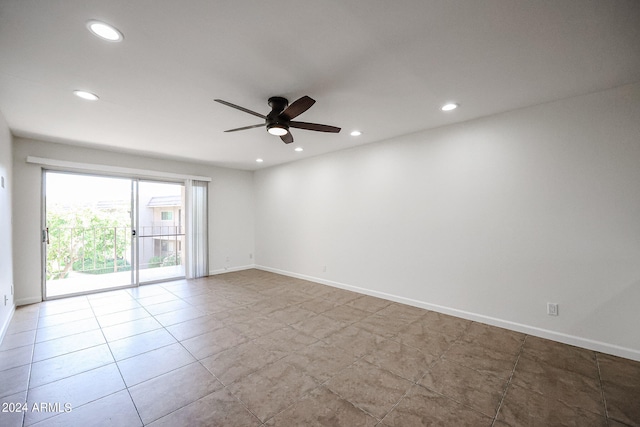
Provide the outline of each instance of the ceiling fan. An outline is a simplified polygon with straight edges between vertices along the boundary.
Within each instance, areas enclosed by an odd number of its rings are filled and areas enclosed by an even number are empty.
[[[265,126],[269,133],[280,137],[283,142],[287,144],[292,143],[294,140],[288,128],[294,128],[333,133],[339,133],[341,128],[327,125],[295,121],[292,120],[309,109],[316,101],[308,96],[303,96],[289,105],[288,100],[282,97],[272,97],[268,99],[268,104],[272,109],[270,113],[266,116],[220,99],[215,99],[215,101],[232,108],[234,108],[264,119],[265,123],[258,124],[227,130],[224,132],[232,132],[250,129]]]

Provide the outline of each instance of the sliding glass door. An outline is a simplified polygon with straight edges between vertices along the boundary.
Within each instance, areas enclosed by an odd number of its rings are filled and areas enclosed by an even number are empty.
[[[139,283],[146,283],[171,279],[185,276],[185,258],[184,254],[185,242],[185,188],[183,184],[160,182],[138,181],[138,226],[137,224]]]
[[[181,183],[154,182],[141,180],[49,171],[44,171],[43,176],[43,190],[44,224],[42,232],[43,248],[44,299],[132,286],[145,283],[185,277],[185,186]]]
[[[119,178],[84,175],[47,171],[44,175],[44,213],[45,225],[43,229],[45,298],[76,294],[121,287],[130,286],[134,283],[133,271],[132,208],[132,180]]]

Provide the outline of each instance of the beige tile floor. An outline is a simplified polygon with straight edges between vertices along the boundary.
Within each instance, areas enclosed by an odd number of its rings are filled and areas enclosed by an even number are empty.
[[[173,282],[47,302],[18,308],[0,347],[0,399],[3,408],[14,412],[0,412],[0,426],[29,426],[343,426],[640,426],[640,363],[322,285],[255,270],[251,270],[195,280]]]

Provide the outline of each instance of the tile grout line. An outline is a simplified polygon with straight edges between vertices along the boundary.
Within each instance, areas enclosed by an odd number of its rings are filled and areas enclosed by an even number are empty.
[[[29,395],[30,389],[30,385],[32,372],[34,353],[35,355],[35,349],[38,327],[40,320],[40,314],[41,304],[38,307],[38,319],[36,323],[36,327],[33,340],[33,346],[31,354],[31,360],[29,364],[29,372],[27,382],[27,387],[25,395],[25,404],[28,404]],[[21,425],[24,426],[26,419],[26,412],[23,412],[21,418]]]
[[[382,423],[384,418],[393,411],[415,386],[422,387],[419,382],[428,372],[428,368],[417,381],[408,380],[413,384],[411,385],[391,408],[390,410],[385,413],[383,417],[379,418],[351,402],[344,397],[330,389],[327,389],[358,409],[378,420],[378,426]],[[424,352],[420,349],[400,342],[395,340],[397,334],[389,338],[380,336],[385,340],[389,340],[416,350],[422,353]],[[368,363],[370,363],[363,359],[365,358],[368,353],[359,357],[349,365],[338,372],[341,372],[349,368],[359,361],[363,360]],[[435,359],[428,367],[432,367],[457,340],[457,339],[447,348],[440,357]],[[380,366],[373,364],[373,365],[390,373],[395,376],[403,377]],[[375,312],[368,315],[365,318],[372,316],[383,309],[380,309]],[[332,379],[330,378],[324,382],[319,386],[324,386]],[[469,326],[469,324],[460,335],[460,337]],[[357,321],[348,326],[352,326],[359,321]],[[420,319],[416,319],[414,322],[418,321]]]
[[[413,382],[413,383],[398,400],[384,416],[380,419],[378,424],[381,424],[386,417],[392,412],[395,410],[395,409],[409,393],[414,387],[423,387],[418,383],[427,375],[428,371],[428,369],[417,381]],[[430,366],[431,366],[436,362],[432,362]]]
[[[357,409],[361,411],[366,414],[368,414],[378,421],[376,425],[380,425],[382,423],[382,419],[388,415],[417,383],[413,381],[409,381],[414,384],[407,390],[393,406],[382,418],[378,418],[378,417],[370,413],[347,399],[343,396],[327,387],[326,384],[329,383],[332,377],[317,385],[319,386],[305,394],[299,399],[295,402],[272,417],[270,419],[285,411],[289,408],[293,406],[314,390],[322,387],[326,387],[329,392],[334,394]],[[366,354],[356,358],[353,362],[339,371],[340,372],[350,368],[359,361],[365,359]],[[380,309],[373,313],[369,313],[368,318],[382,309]],[[347,327],[357,323],[357,321],[347,326]],[[394,341],[393,338],[384,338],[387,339]],[[319,341],[325,342],[324,339],[319,339]],[[342,303],[344,304],[339,304],[339,306],[345,305],[347,303]],[[316,316],[323,314],[321,313],[316,313]],[[393,372],[387,371],[396,376]],[[418,351],[423,352],[419,348]],[[298,304],[291,304],[294,305],[300,305]],[[267,419],[265,423],[268,421]]]
[[[358,362],[362,360],[363,362],[367,363],[401,378],[406,379],[386,369],[365,360],[365,357],[371,352],[368,352],[360,356],[356,356],[356,359],[351,363],[337,372],[331,377],[323,382],[316,388],[325,387],[330,392],[334,394],[357,409],[377,420],[376,426],[381,425],[382,421],[400,402],[407,394],[413,386],[409,387],[409,388],[383,417],[379,418],[373,414],[357,405],[335,391],[325,386],[329,381],[340,373],[350,368]],[[354,324],[357,323],[365,319],[374,315],[383,309],[380,309],[374,312],[368,312],[369,314],[363,318],[358,320],[335,332],[334,334],[343,330],[349,327],[354,327],[364,331]],[[387,338],[380,335],[380,337],[386,340],[394,341],[393,338]],[[328,343],[323,340],[331,335],[318,340],[328,344]],[[349,303],[341,304],[338,306],[344,306]],[[398,342],[401,346],[403,344]]]
[[[383,421],[400,403],[408,394],[414,387],[423,387],[418,383],[428,374],[428,369],[434,365],[446,352],[457,340],[456,338],[452,343],[443,353],[442,355],[429,364],[428,368],[422,375],[418,380],[414,381],[409,380],[412,384],[391,408],[391,409],[384,414],[379,420],[378,417],[361,408],[342,396],[335,392],[331,391],[338,396],[360,410],[368,414],[379,421],[377,425],[380,425]],[[405,345],[410,348],[413,348],[421,353],[425,353],[420,349],[394,340],[397,334],[393,336],[388,338],[380,336],[384,339],[392,341],[397,343],[401,345]],[[338,372],[341,372],[347,369],[353,365],[360,360],[364,360],[364,362],[370,363],[364,359],[368,353],[367,353],[357,358],[353,363],[352,363]],[[373,364],[373,365],[390,373],[401,378],[404,378],[397,374],[386,369],[380,366]],[[381,309],[367,316],[368,317],[372,316],[383,309]],[[323,383],[322,382],[322,386],[331,380],[329,379]],[[465,330],[470,326],[468,325],[460,335],[461,337]],[[418,318],[413,322],[408,323],[413,323],[419,320]],[[349,325],[352,326],[353,324]]]
[[[600,387],[601,395],[603,403],[606,422],[608,427],[610,425],[610,421],[609,417],[607,404],[606,397],[604,390],[600,365],[599,360],[598,353],[594,351],[595,361],[596,359],[596,364],[598,372],[598,378]]]
[[[346,366],[341,369],[332,376],[326,380],[319,383],[317,386],[305,393],[298,399],[290,405],[285,408],[281,411],[264,421],[263,425],[271,419],[282,413],[295,405],[311,393],[316,390],[323,387],[327,389],[329,392],[334,394],[357,409],[364,413],[369,415],[378,421],[377,426],[382,420],[370,413],[364,409],[360,407],[333,390],[326,386],[329,381],[340,373],[348,369],[358,362],[358,361],[363,360],[366,355],[366,354],[360,356],[356,356],[356,358],[353,362]],[[311,335],[307,335],[318,340],[309,345],[312,345],[318,342],[322,342],[328,344],[324,339],[328,337],[321,338],[317,338]],[[288,356],[285,356],[269,364],[271,365],[286,358]],[[300,305],[300,303],[294,303],[289,306],[296,306]],[[290,325],[285,326],[297,331],[297,330]],[[316,313],[314,317],[321,315],[323,313]],[[354,324],[350,324],[340,330],[342,330]],[[304,332],[298,331],[300,334],[306,335]],[[344,303],[339,305],[345,305]],[[252,411],[248,411],[251,412],[255,416]],[[396,374],[391,373],[395,376]],[[260,419],[256,416],[260,421]],[[292,352],[295,353],[296,351]]]
[[[508,391],[520,358],[523,352],[524,348],[528,335],[525,335],[521,345],[520,350],[517,357],[513,368],[506,385],[501,399],[492,422],[491,427],[494,427]]]
[[[442,353],[440,356],[436,357],[427,370],[415,384],[415,386],[420,387],[437,394],[445,398],[455,402],[476,412],[485,415],[487,415],[464,402],[453,397],[436,390],[418,383],[428,374],[430,369],[438,362],[446,360],[450,363],[476,371],[476,369],[468,367],[457,362],[448,360],[445,356],[448,351],[457,343],[458,343],[466,331],[476,322],[470,321],[468,325],[464,329],[451,343]],[[399,401],[394,407],[398,405]]]
[[[340,395],[324,385],[329,382],[332,377],[330,378],[322,382],[320,382],[312,389],[305,393],[289,405],[284,408],[280,411],[267,419],[263,422],[259,417],[248,408],[244,401],[243,401],[229,390],[228,390],[227,385],[223,384],[225,389],[237,400],[242,404],[244,408],[261,422],[261,426],[266,425],[267,422],[273,418],[284,412],[295,405],[303,399],[314,391],[324,386],[330,392],[335,394],[356,408],[368,414],[368,413]],[[282,357],[277,360],[270,363],[261,368],[255,370],[245,376],[246,377],[251,375],[268,366],[280,362],[290,355],[287,355]],[[359,360],[365,356],[359,356],[350,364],[338,371],[336,375],[341,372],[349,368]],[[317,339],[314,343],[308,345],[312,345],[318,342],[322,342],[326,344],[326,342],[311,335],[307,335],[308,336]],[[296,330],[289,325],[285,326],[293,330]],[[250,340],[251,342],[259,338],[255,338]],[[305,335],[303,332],[299,331],[297,332]],[[378,418],[370,414],[369,414],[376,419]],[[315,379],[312,375],[307,373],[310,376]],[[299,305],[297,304],[290,304],[293,305]],[[297,351],[293,351],[294,354]],[[216,375],[212,373],[214,376]],[[223,382],[219,380],[221,383]]]
[[[93,305],[91,304],[91,300],[88,300],[89,308],[92,313],[92,317],[95,319],[99,329],[107,345],[117,367],[126,389],[135,407],[135,403],[131,397],[129,390],[129,388],[124,381],[123,377],[114,355],[109,344],[109,342],[104,334],[103,329],[98,320],[98,317],[95,312]],[[132,295],[125,289],[124,291],[134,300],[139,304],[139,308],[143,309],[148,313],[150,317],[157,321],[157,319],[155,319],[155,315],[151,314],[147,308],[147,307],[139,303],[138,299]],[[29,365],[30,369],[29,370],[29,375],[31,375],[31,367],[33,363],[33,359],[35,350],[35,346],[36,336],[34,336],[34,348],[31,354],[31,361]],[[163,287],[167,292],[169,292],[176,298],[183,301],[188,304],[194,307],[196,307],[192,304],[186,301],[180,296],[173,293]],[[170,333],[164,325],[159,322],[162,327],[157,329],[163,329],[167,331],[175,340],[176,338],[176,343],[180,343],[183,348],[185,348],[180,341]],[[41,318],[39,315],[40,308],[38,308],[38,319],[36,325],[35,333],[37,334],[39,322],[40,322]],[[106,396],[101,397],[100,399],[117,393],[117,392],[110,394]],[[84,406],[92,402],[87,402],[80,406]],[[196,360],[200,365],[204,367],[200,362],[200,360]],[[212,374],[219,382],[219,379],[212,373]],[[22,424],[24,425],[24,414],[23,416]],[[227,387],[220,381],[224,388]],[[234,399],[238,400],[236,396],[234,395]],[[61,313],[55,313],[58,314],[65,314],[65,312]],[[135,334],[131,336],[141,335],[139,334]],[[249,412],[256,416],[250,410]],[[176,410],[183,409],[181,408],[177,408]],[[28,390],[28,382],[27,384],[27,392]],[[137,416],[140,416],[139,411]],[[93,401],[99,400],[98,398]],[[127,311],[126,309],[121,311]],[[72,311],[77,311],[76,309]],[[125,321],[121,323],[126,323]],[[73,334],[69,336],[76,335]],[[187,351],[185,347],[186,352]],[[137,412],[137,406],[136,409]],[[124,337],[127,338],[129,337]],[[101,345],[103,344],[98,344]],[[49,417],[52,418],[54,417]]]
[[[145,305],[142,304],[137,300],[145,298],[137,298],[126,290],[124,291],[145,311],[149,314],[149,316],[162,327],[155,330],[161,329],[168,333],[173,339],[175,339],[177,344],[181,344],[179,345],[196,360],[191,363],[198,363],[206,369],[200,362],[200,360],[196,359],[184,346],[181,341],[176,338],[167,328],[168,327],[157,320],[155,315],[150,312]],[[126,389],[140,419],[141,424],[144,426],[145,424],[141,416],[135,401],[131,395],[130,388],[126,383],[123,376],[117,361],[110,348],[109,342],[103,332],[103,335],[111,353],[117,368],[119,372],[124,384]],[[173,297],[186,303],[197,309],[194,305],[189,303],[189,302],[184,300],[181,296],[175,294],[160,284],[157,285],[164,290],[172,295]],[[145,382],[169,373],[176,370],[172,368],[172,370],[164,374],[159,375],[144,381],[141,383],[136,384],[133,386],[141,384]],[[172,413],[185,407],[190,404],[188,404],[176,409],[169,413]],[[154,349],[139,354],[143,354],[148,353],[158,349]],[[222,384],[216,376],[212,374],[216,380]],[[141,332],[143,333],[131,335],[133,336],[140,335],[147,332]],[[126,358],[121,360],[126,360],[132,357],[136,357],[137,355]],[[167,415],[166,414],[161,417],[157,419],[159,419]],[[102,328],[99,324],[101,332]],[[154,422],[157,420],[153,420],[150,422]],[[174,344],[168,344],[168,346]],[[154,305],[153,303],[149,305]],[[164,314],[163,312],[159,314]],[[125,339],[130,337],[125,337]],[[162,348],[167,347],[163,346]],[[97,322],[97,315],[96,320]],[[164,301],[167,302],[169,301]],[[122,310],[125,311],[127,310]],[[122,322],[125,323],[127,322]],[[180,368],[175,368],[178,369]]]
[[[208,372],[223,386],[221,390],[224,389],[235,399],[252,415],[262,424],[263,424],[261,420],[252,412],[248,408],[243,401],[239,399],[232,393],[228,390],[226,385],[212,372],[208,369],[202,364],[201,359],[196,358],[183,344],[181,340],[180,340],[169,331],[167,326],[158,321],[155,316],[147,310],[146,306],[140,304],[141,307],[157,322],[161,325],[161,329],[165,330],[183,349],[196,360],[190,364],[198,363],[201,366]],[[167,414],[163,415],[159,418],[150,422],[154,422],[170,414],[180,410],[201,399],[212,394],[218,392],[216,391],[208,394],[197,399],[193,402],[191,402],[174,410]],[[199,308],[193,304],[192,304],[187,301],[182,297],[172,292],[161,285],[158,285],[163,289],[179,300],[180,300],[199,310]],[[180,368],[176,368],[168,372],[149,379],[143,382],[149,381],[154,378],[158,378],[160,376],[165,375]],[[205,313],[205,315],[200,317],[206,317],[211,316],[211,313]],[[132,296],[135,301],[139,303],[137,298]],[[211,292],[206,292],[199,295],[209,294]],[[135,402],[131,396],[131,399],[135,407]],[[145,425],[140,416],[143,427]],[[183,323],[185,322],[179,322],[176,324]],[[127,389],[129,392],[129,388],[127,385]],[[140,417],[139,411],[138,413]],[[136,408],[137,411],[137,405]]]
[[[98,324],[100,331],[102,334],[108,349],[114,361],[114,363],[129,397],[134,407],[142,425],[144,425],[143,421],[137,406],[134,401],[132,396],[121,372],[120,367],[117,362],[110,345],[105,335],[102,327],[99,322],[92,305],[90,301],[89,302],[90,306],[95,319]],[[124,291],[130,295],[126,290]],[[102,397],[107,397],[106,395]],[[111,394],[118,393],[116,392]]]
[[[358,361],[363,360],[366,354],[356,358],[356,360],[347,366],[340,370],[332,377],[323,382],[317,387],[314,390],[321,387],[325,387],[328,391],[334,394],[344,401],[349,403],[355,408],[379,421],[376,425],[378,425],[382,422],[382,418],[378,419],[378,417],[361,407],[352,402],[344,396],[328,387],[326,385],[332,378],[336,376],[340,373],[350,368],[358,362]],[[365,360],[364,361],[366,363],[370,363]]]
[[[184,346],[181,341],[176,338],[167,328],[164,324],[160,323],[152,313],[148,309],[147,311],[147,307],[139,302],[138,299],[145,299],[143,298],[137,298],[129,293],[129,294],[137,304],[139,304],[142,309],[146,311],[153,320],[160,324],[161,328],[157,329],[162,329],[170,335],[176,342],[178,344],[189,354],[196,359],[196,362],[203,366],[198,359],[195,358]],[[123,376],[122,378],[124,383],[127,391],[139,417],[143,427],[145,424],[141,416],[135,401],[131,395],[130,388],[126,383]],[[165,288],[161,285],[159,285],[161,288],[180,300],[194,307],[196,307],[190,304],[179,296],[173,293]],[[143,384],[145,382],[169,373],[176,370],[172,368],[172,370],[166,373],[148,379],[140,383],[135,385]],[[190,403],[183,406],[169,413],[172,413],[183,408],[184,407],[189,405]],[[156,419],[151,421],[151,423],[156,421],[169,414],[166,414]],[[120,368],[116,360],[116,365],[121,375]],[[149,350],[140,354],[144,354],[155,350]],[[138,355],[133,356],[131,357],[135,357]],[[217,377],[213,376],[218,380]],[[139,287],[135,289],[140,289]],[[173,345],[172,343],[168,345]],[[183,366],[188,366],[187,364]],[[165,346],[160,348],[167,347]],[[149,304],[152,305],[154,304]],[[136,334],[139,335],[141,334]],[[106,336],[105,339],[106,341]],[[115,361],[115,356],[114,359]],[[122,359],[125,360],[127,359]],[[175,368],[178,369],[180,368]]]
[[[202,360],[194,357],[194,359],[212,375],[222,386],[225,391],[233,396],[234,401],[238,402],[247,412],[253,416],[258,423],[264,427],[275,417],[281,414],[297,404],[315,390],[318,390],[323,387],[335,394],[354,407],[367,414],[369,413],[363,410],[338,394],[334,392],[327,387],[331,380],[338,373],[335,373],[326,380],[322,382],[318,382],[316,387],[309,391],[298,396],[294,402],[276,414],[266,419],[264,422],[257,417],[254,413],[249,410],[242,400],[229,391],[228,387],[211,371],[204,366]],[[377,420],[377,425],[382,426],[382,420],[395,410],[396,408],[416,385],[431,390],[427,387],[417,384],[421,381],[433,370],[433,366],[440,361],[447,360],[448,351],[452,351],[454,355],[458,353],[453,347],[464,342],[465,331],[476,322],[469,322],[463,330],[463,332],[457,335],[446,348],[442,351],[438,357],[433,360],[430,364],[426,365],[426,370],[417,381],[411,381],[412,383],[406,391],[384,416],[380,418],[373,416],[374,419]],[[521,356],[527,357],[524,353],[524,349],[527,340],[531,342],[534,337],[524,333],[519,350],[515,359],[511,359],[514,363],[510,374],[505,383],[503,391],[493,419],[491,425],[493,427],[501,423],[505,419],[500,414],[503,406],[509,408],[509,405],[506,405],[506,397],[510,392],[513,393],[511,387],[518,387],[517,383],[514,382],[515,374]],[[601,397],[605,411],[604,415],[606,420],[606,425],[610,425],[615,422],[614,420],[609,418],[607,403],[607,399],[605,395],[605,391],[603,385],[603,375],[599,358],[601,358],[606,362],[605,357],[597,357],[600,355],[596,352],[593,352],[596,358],[596,365],[598,373],[598,379],[600,386]],[[33,339],[34,343],[32,343],[33,347],[31,353],[31,361],[28,372],[26,397],[28,397],[30,393],[29,384],[32,379],[32,368],[35,356],[35,344],[38,339],[37,336],[38,331],[42,331],[38,327],[42,319],[39,315],[46,309],[46,305],[38,305],[37,312],[38,316],[36,324],[35,335]],[[133,295],[128,294],[128,296],[132,297],[145,312],[147,312],[150,317],[159,323],[158,331],[163,330],[167,332],[170,325],[165,326],[163,322],[170,323],[173,318],[169,317],[161,323],[156,319],[165,313],[159,313],[156,315],[151,314],[147,308],[147,306],[143,306]],[[183,301],[190,306],[200,310],[200,306],[187,301],[183,298],[189,298],[188,296],[184,297],[177,294],[181,288],[172,288],[176,293],[173,292],[161,286],[165,290],[175,298],[175,301]],[[237,297],[229,298],[233,294],[225,291],[226,292],[221,294],[215,293],[215,296],[224,299],[234,302],[239,301],[244,301],[240,292]],[[115,361],[114,353],[111,350],[110,342],[106,341],[106,337],[102,327],[98,321],[98,327],[101,331],[101,333],[107,344],[113,359],[119,371],[120,376],[124,382],[124,379],[119,368],[118,361]],[[280,296],[272,292],[267,293],[266,291],[264,295],[260,291],[256,291],[255,288],[247,288],[247,290],[258,293],[268,299],[276,300]],[[239,308],[252,306],[254,304],[252,303],[245,302],[236,307],[228,307],[224,308],[224,312],[232,311]],[[289,301],[286,307],[299,307],[307,300],[295,300],[298,302]],[[96,300],[95,311],[93,305],[89,304],[93,314],[92,317],[97,320],[96,310],[100,311],[100,307],[97,298]],[[349,368],[371,352],[367,352],[365,355],[357,357],[352,363],[342,368],[339,372]],[[216,390],[212,393],[209,393],[175,410],[170,412],[171,413],[178,411],[195,402],[198,400],[217,392]],[[235,331],[236,333],[241,334],[241,329],[237,330],[231,324],[227,324],[226,320],[218,319],[223,325]],[[134,405],[135,410],[138,411],[138,408],[136,407],[128,387],[125,381],[124,385],[128,392],[131,400]],[[404,343],[397,341],[401,344],[413,349],[423,352],[422,350],[409,344]],[[86,403],[80,406],[81,407],[108,396],[112,396],[115,392]],[[292,329],[303,334],[305,333],[291,327],[291,324],[286,323],[284,327],[288,329]],[[349,324],[349,327],[355,327],[361,329],[356,324],[364,319],[359,320]],[[213,313],[206,311],[204,316],[211,317],[218,317]],[[376,366],[389,372],[394,375],[399,376],[383,367],[373,363]],[[181,344],[184,349],[182,342],[178,340],[169,331],[169,335],[173,337],[176,341],[176,342]],[[458,400],[441,394],[437,392],[436,393],[448,398],[461,404]],[[22,418],[22,425],[25,426],[26,417],[23,413]],[[306,294],[310,299],[319,298],[324,298],[322,297],[315,297],[311,294]],[[240,287],[244,287],[244,284],[238,283],[229,283]],[[214,292],[206,292],[200,296],[210,295],[214,295]],[[378,312],[370,313],[364,318],[368,318]],[[270,363],[272,364],[278,362],[286,356],[285,356]],[[249,337],[249,343],[254,341],[258,338],[253,338]],[[349,303],[341,302],[338,306],[344,306]],[[326,313],[315,313],[314,317],[322,315]],[[315,342],[325,342],[326,337]],[[384,338],[395,341],[396,335],[392,338]],[[259,370],[254,370],[247,375],[251,375]],[[453,360],[448,360],[453,363],[458,364],[460,363]],[[154,304],[148,304],[149,308],[156,305]],[[190,319],[184,321],[178,322],[178,324],[189,321]],[[26,354],[26,359],[29,359],[29,353]],[[330,316],[326,316],[334,320],[339,321]],[[172,372],[180,368],[176,368],[168,372]],[[137,413],[141,421],[140,412]],[[230,347],[224,350],[230,350],[233,347]],[[157,302],[156,304],[162,304],[164,302]],[[264,314],[264,316],[269,317],[269,314]],[[128,293],[132,290],[124,290]],[[190,300],[197,302],[194,298]],[[133,334],[134,337],[140,334]],[[285,307],[279,307],[279,309],[283,309]],[[78,333],[70,335],[73,336],[78,334]],[[502,420],[498,421],[499,416],[501,419]],[[161,418],[167,415],[166,413]],[[460,366],[467,366],[463,364]],[[369,332],[365,329],[362,329],[363,330]],[[148,295],[150,298],[152,295]],[[176,317],[177,319],[182,317]]]
[[[31,359],[29,365],[29,375],[27,383],[27,388],[25,396],[25,403],[27,406],[31,389],[32,370],[33,368],[35,352],[35,347],[37,343],[37,337],[40,324],[42,318],[47,316],[40,316],[40,312],[42,305],[46,301],[40,301],[38,308],[38,318],[36,324],[33,346],[31,354]],[[22,426],[25,426],[26,420],[26,415],[29,411],[22,413]],[[49,417],[40,421],[44,421],[46,419],[52,418],[54,417]],[[45,383],[40,386],[46,385]]]
[[[35,388],[42,387],[40,386],[45,386],[54,382],[62,380],[73,377],[74,375],[78,375],[80,373],[61,378],[52,382],[47,383],[39,385]],[[33,358],[35,354],[35,342],[32,356],[32,360],[30,365],[29,382],[30,384],[31,376],[31,369],[33,365]],[[44,422],[42,421],[53,419],[61,414],[57,414],[50,417],[48,417],[36,422],[37,423]],[[40,362],[51,359],[55,357],[59,357],[58,355],[53,357],[37,361]],[[93,370],[98,369],[98,368],[93,368],[85,371],[79,373],[89,372]],[[68,354],[83,350],[85,349],[80,349],[82,350],[78,350],[66,353],[64,354]],[[88,302],[92,313],[94,313],[91,305],[89,300]],[[26,419],[26,413],[23,419],[23,426]],[[79,407],[81,407],[92,402],[87,402]],[[36,328],[36,338],[37,336],[37,331],[41,328]],[[27,398],[30,389],[32,388],[28,388],[27,393]],[[40,316],[38,320],[38,326],[41,318]],[[66,336],[68,337],[78,334],[73,334]],[[89,348],[97,347],[98,345],[94,346],[88,347]],[[53,341],[51,340],[50,340],[40,342],[44,343],[48,341]],[[53,325],[58,326],[65,324],[63,323],[59,325]],[[46,303],[44,301],[39,304]],[[42,316],[42,317],[46,317],[46,315]],[[65,314],[63,313],[57,313],[60,314]],[[82,320],[87,320],[85,319],[79,319]],[[60,338],[65,338],[64,336]],[[95,320],[95,313],[94,318]],[[78,310],[73,310],[76,311]],[[82,333],[84,332],[79,332]],[[98,344],[101,345],[103,344]]]

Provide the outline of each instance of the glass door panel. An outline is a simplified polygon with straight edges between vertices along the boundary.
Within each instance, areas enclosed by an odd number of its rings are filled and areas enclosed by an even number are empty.
[[[132,236],[132,181],[128,179],[44,171],[44,222],[43,237],[45,264],[44,268],[45,284],[44,298],[49,298],[129,286],[133,284],[132,268],[133,264]]]
[[[137,227],[138,275],[139,283],[146,283],[184,277],[185,271],[184,249],[185,245],[185,188],[184,184],[148,181],[138,181],[138,223]]]

